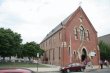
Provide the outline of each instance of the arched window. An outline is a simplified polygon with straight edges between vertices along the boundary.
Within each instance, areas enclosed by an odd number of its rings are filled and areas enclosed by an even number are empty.
[[[49,61],[50,59],[50,49],[49,51]]]
[[[87,29],[86,34],[86,36],[88,40],[90,40],[89,31]]]
[[[53,47],[53,61],[55,58],[54,54],[55,52]]]
[[[68,49],[69,57],[71,53],[71,49],[69,45]]]
[[[61,57],[60,53],[61,51],[60,50],[60,46],[59,49],[59,61]]]
[[[82,25],[80,28],[80,38],[82,41],[85,37],[85,31]]]
[[[78,29],[76,28],[74,28],[74,31],[75,39],[78,39]]]

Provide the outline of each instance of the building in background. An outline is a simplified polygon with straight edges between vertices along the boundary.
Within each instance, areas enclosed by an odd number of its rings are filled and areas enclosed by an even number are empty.
[[[45,52],[43,58],[43,62],[45,63],[57,65],[63,66],[68,64],[77,62],[81,63],[88,59],[89,57],[89,59],[92,63],[96,65],[97,64],[98,64],[100,56],[99,55],[100,52],[99,51],[98,44],[97,33],[92,24],[81,7],[79,6],[76,10],[75,12],[74,12],[63,21],[51,31],[50,31],[40,44],[40,47],[45,50]]]
[[[109,45],[110,45],[110,34],[106,34],[106,35],[101,36],[98,38],[99,42],[102,41]]]

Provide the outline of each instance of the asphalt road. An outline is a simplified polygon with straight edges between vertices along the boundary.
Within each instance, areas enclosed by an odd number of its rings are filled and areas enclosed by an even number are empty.
[[[72,73],[110,73],[110,68],[104,68],[106,69],[101,69],[88,71],[82,72],[69,72]],[[62,73],[60,72],[37,72],[40,73]]]

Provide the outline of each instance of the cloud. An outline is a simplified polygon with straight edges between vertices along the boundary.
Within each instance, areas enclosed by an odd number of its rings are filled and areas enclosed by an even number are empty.
[[[107,1],[103,0],[100,0],[100,2],[99,4],[99,0],[95,1],[97,0],[87,0],[89,1],[85,0],[84,0],[82,4],[82,6],[85,12],[89,18],[95,28],[98,33],[98,36],[101,36],[106,34],[110,34],[109,30],[110,32],[110,29],[108,29],[110,26],[109,27],[110,22],[109,20],[110,18],[109,12],[110,14],[110,8],[109,10],[110,6],[110,0],[105,0]]]
[[[76,10],[76,9],[79,5],[80,1],[82,1],[82,3],[81,5],[85,12],[89,18],[93,25],[96,29],[98,31],[98,35],[102,35],[106,33],[109,33],[110,29],[109,28],[110,21],[109,23],[110,15],[109,16],[110,11],[110,1],[108,0],[100,0],[100,2],[99,4],[99,0],[95,1],[97,0],[0,0],[0,27],[10,28],[14,31],[20,33],[23,39],[23,41],[24,43],[32,40],[33,41],[39,42],[43,40],[43,39],[46,35],[49,32],[62,21],[69,15]]]

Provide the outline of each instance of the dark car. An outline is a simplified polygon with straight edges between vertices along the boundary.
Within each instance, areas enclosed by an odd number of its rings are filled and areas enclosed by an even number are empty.
[[[63,73],[67,73],[75,71],[84,71],[85,70],[85,66],[79,63],[72,63],[74,64],[69,64],[69,65],[61,68],[60,71]]]
[[[36,73],[31,70],[22,68],[21,68],[0,68],[0,73]]]

